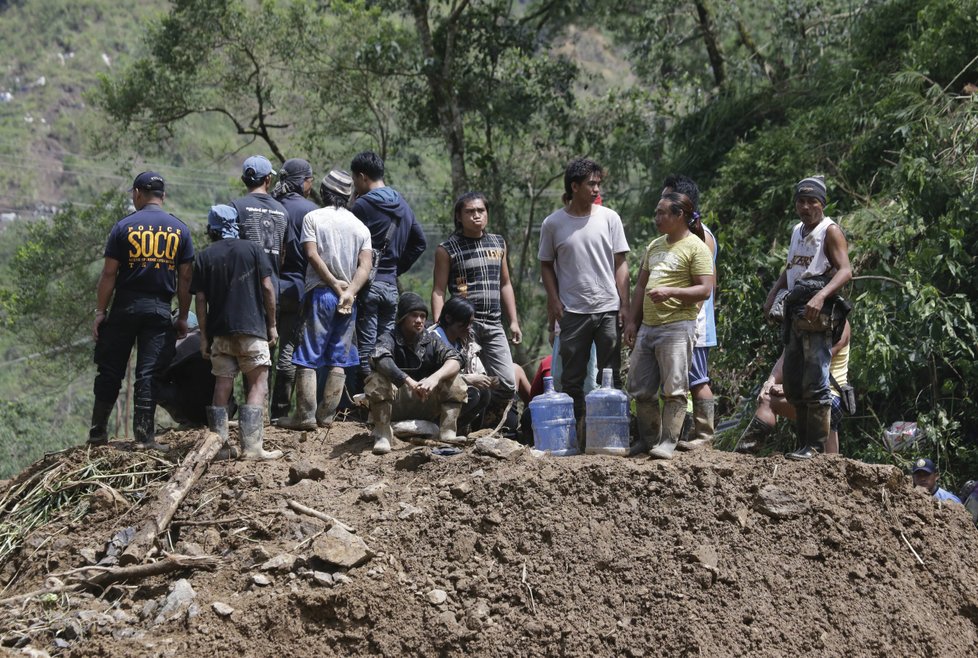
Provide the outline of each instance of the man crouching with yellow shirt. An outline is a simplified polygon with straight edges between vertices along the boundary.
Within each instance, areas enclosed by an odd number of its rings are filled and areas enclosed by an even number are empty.
[[[651,446],[651,458],[671,459],[680,436],[687,406],[688,376],[692,353],[698,304],[709,297],[714,281],[712,256],[702,237],[693,231],[703,231],[690,198],[683,193],[669,192],[662,196],[655,210],[655,225],[662,235],[651,242],[644,255],[623,336],[624,341],[631,349],[627,388],[630,396],[635,400],[640,444]],[[661,412],[659,402],[660,390],[663,400]]]

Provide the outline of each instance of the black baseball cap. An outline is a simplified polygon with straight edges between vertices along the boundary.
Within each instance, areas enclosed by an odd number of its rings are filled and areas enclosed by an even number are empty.
[[[146,171],[139,174],[135,179],[132,186],[132,190],[137,190],[160,192],[165,191],[165,183],[163,177],[158,173],[151,171]]]

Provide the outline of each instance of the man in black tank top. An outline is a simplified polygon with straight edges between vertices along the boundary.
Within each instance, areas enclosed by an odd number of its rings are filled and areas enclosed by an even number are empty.
[[[476,310],[472,333],[481,348],[480,356],[489,376],[498,377],[499,385],[493,392],[493,399],[486,413],[486,425],[495,425],[502,410],[513,397],[516,390],[515,372],[511,352],[502,323],[503,312],[508,318],[512,344],[520,344],[522,337],[516,309],[515,295],[509,275],[506,242],[502,236],[486,232],[488,217],[485,197],[476,191],[461,195],[456,202],[454,212],[456,231],[436,249],[433,287],[431,300],[433,316],[439,319],[447,290],[451,296],[464,297],[472,303]]]

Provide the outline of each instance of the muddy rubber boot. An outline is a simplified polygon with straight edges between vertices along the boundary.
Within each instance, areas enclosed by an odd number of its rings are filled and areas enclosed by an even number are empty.
[[[284,417],[278,419],[277,426],[286,429],[305,431],[313,430],[317,428],[316,417],[316,373],[314,369],[297,366],[295,380],[296,409],[293,415]]]
[[[114,406],[114,402],[107,402],[96,399],[94,403],[90,427],[87,442],[89,445],[96,446],[106,445],[108,442],[108,435],[107,426],[110,415]]]
[[[276,424],[279,419],[287,416],[291,409],[291,401],[293,388],[295,383],[296,370],[275,370],[275,380],[270,409],[270,418],[272,424]]]
[[[649,451],[650,457],[654,459],[672,459],[681,433],[686,411],[686,401],[669,399],[664,402],[662,412],[661,435],[659,443]]]
[[[391,450],[391,443],[393,439],[391,424],[392,403],[389,401],[371,401],[369,418],[373,426],[372,433],[374,440],[373,453],[379,455],[388,454]]]
[[[242,405],[239,409],[239,426],[241,449],[241,458],[248,460],[273,460],[282,457],[283,453],[279,450],[267,451],[263,449],[264,428],[263,419],[263,407],[258,405]]]
[[[746,454],[754,454],[764,447],[768,438],[774,431],[775,427],[767,423],[754,415],[734,448],[735,452]]]
[[[223,439],[224,444],[215,457],[216,461],[225,461],[229,459],[237,459],[240,453],[237,447],[229,445],[228,415],[229,416],[227,407],[221,406],[207,406],[205,409],[207,417],[207,422],[209,430],[219,435]]]
[[[440,405],[439,440],[448,443],[458,443],[466,438],[457,435],[457,424],[461,412],[462,404],[455,402],[445,403]]]
[[[345,372],[331,370],[328,375],[325,385],[322,399],[316,411],[315,418],[317,425],[324,428],[331,426],[342,397],[344,389],[346,377]]]
[[[714,435],[715,399],[708,400],[693,400],[693,438],[688,441],[680,441],[676,447],[681,450],[691,450],[712,445]]]
[[[169,451],[169,445],[158,443],[155,439],[155,412],[156,408],[155,404],[149,405],[137,402],[134,408],[133,423],[133,429],[136,449],[141,450],[157,450],[163,452]]]
[[[805,421],[805,431],[806,439],[802,447],[786,456],[786,458],[796,461],[804,461],[812,459],[824,451],[830,428],[831,414],[831,406],[816,405],[808,407]]]
[[[635,405],[637,432],[637,438],[630,448],[630,455],[648,452],[651,447],[659,444],[661,419],[658,401],[635,400]]]

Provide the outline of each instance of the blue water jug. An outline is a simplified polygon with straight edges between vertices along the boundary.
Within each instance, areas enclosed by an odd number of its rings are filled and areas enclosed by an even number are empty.
[[[545,451],[556,456],[564,456],[577,454],[577,437],[573,401],[569,395],[555,391],[552,377],[544,377],[544,393],[537,396],[529,403],[534,437],[534,447],[538,450]]]
[[[625,456],[629,455],[629,433],[630,425],[628,396],[623,392],[613,387],[612,368],[605,368],[602,372],[602,386],[586,395],[586,454]]]

